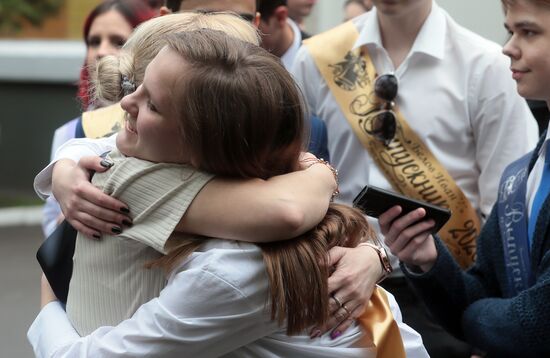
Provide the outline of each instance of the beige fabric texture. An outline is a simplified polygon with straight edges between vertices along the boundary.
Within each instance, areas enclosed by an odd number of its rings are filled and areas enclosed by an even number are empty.
[[[107,156],[116,164],[109,170],[94,175],[92,182],[105,192],[128,204],[134,226],[124,229],[122,234],[101,236],[101,240],[91,240],[78,233],[73,261],[74,265],[66,309],[69,319],[80,335],[87,335],[100,326],[117,324],[129,317],[144,303],[158,296],[161,290],[166,285],[166,277],[160,269],[146,269],[144,265],[166,253],[165,246],[169,238],[174,239],[181,235],[172,232],[194,198],[212,176],[189,167],[174,164],[156,163],[125,157],[116,150]]]

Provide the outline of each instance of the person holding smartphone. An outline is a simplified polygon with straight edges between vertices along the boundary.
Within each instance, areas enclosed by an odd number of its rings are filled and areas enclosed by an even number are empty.
[[[550,136],[547,131],[540,139],[537,148],[511,164],[505,169],[500,182],[497,201],[478,239],[476,263],[467,271],[462,271],[438,237],[428,233],[434,221],[425,218],[425,209],[418,209],[399,218],[401,207],[393,207],[379,217],[380,226],[390,249],[401,261],[402,270],[420,294],[435,317],[452,333],[496,357],[550,357],[548,339],[550,332],[550,309],[548,305],[550,298],[550,240],[548,234],[550,223],[550,142]],[[512,78],[516,81],[519,94],[525,98],[543,100],[550,106],[550,92],[547,81],[550,76],[550,0],[501,0],[506,15],[505,26],[510,36],[502,51],[511,59]]]
[[[447,12],[432,0],[373,0],[374,7],[371,11],[335,28],[306,40],[298,52],[292,71],[303,91],[312,114],[317,116],[327,124],[328,146],[332,163],[340,173],[340,202],[350,203],[366,184],[393,191],[440,206],[447,203],[453,214],[448,225],[441,233],[447,244],[454,243],[453,234],[464,232],[463,265],[468,267],[475,255],[475,240],[495,201],[500,173],[511,162],[534,148],[537,136],[537,126],[524,99],[517,95],[513,81],[506,75],[509,65],[499,45],[482,38],[457,24]],[[404,320],[420,332],[431,357],[471,357],[471,348],[451,336],[431,318],[400,272],[396,271],[381,284],[395,295],[402,308]],[[450,196],[450,184],[454,187]]]

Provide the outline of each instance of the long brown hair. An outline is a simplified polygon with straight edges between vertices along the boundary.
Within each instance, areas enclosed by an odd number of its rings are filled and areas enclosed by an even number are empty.
[[[214,30],[201,29],[167,36],[168,47],[181,55],[189,70],[180,78],[172,101],[181,120],[181,132],[193,165],[199,169],[219,175],[241,178],[257,177],[265,178],[290,172],[296,169],[304,138],[304,105],[298,87],[278,59],[261,48]],[[268,276],[270,288],[271,317],[281,324],[286,320],[288,334],[295,334],[312,325],[325,323],[328,315],[328,281],[327,251],[335,245],[354,247],[359,241],[372,235],[365,218],[358,210],[340,205],[331,205],[325,219],[313,229],[296,239],[260,245]],[[169,270],[184,257],[201,245],[201,239],[188,239],[180,243],[157,263]]]
[[[296,168],[298,159],[303,146],[304,126],[304,114],[301,95],[294,81],[281,64],[279,59],[259,47],[210,29],[202,29],[196,31],[167,35],[167,45],[183,57],[189,69],[180,79],[177,97],[172,103],[182,119],[180,126],[187,152],[198,169],[224,176],[243,178],[257,177],[265,179],[273,176],[290,172]]]

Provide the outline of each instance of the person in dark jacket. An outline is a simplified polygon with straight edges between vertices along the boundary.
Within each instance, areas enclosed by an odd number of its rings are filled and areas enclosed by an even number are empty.
[[[478,239],[477,257],[474,266],[467,271],[462,271],[438,237],[431,235],[430,228],[435,224],[421,208],[400,217],[401,207],[393,207],[381,216],[379,220],[386,243],[394,254],[400,258],[403,271],[422,297],[433,314],[450,332],[487,352],[492,357],[550,357],[550,315],[550,216],[550,135],[545,131],[535,150],[514,162],[505,169],[501,179],[497,201]],[[511,59],[512,78],[516,81],[519,94],[526,98],[545,101],[550,107],[550,88],[547,84],[550,72],[550,0],[501,0],[506,14],[505,26],[511,36],[502,52]],[[457,232],[457,241],[462,233]]]

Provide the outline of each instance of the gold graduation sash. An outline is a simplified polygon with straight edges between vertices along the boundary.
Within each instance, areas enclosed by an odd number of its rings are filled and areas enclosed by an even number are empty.
[[[82,124],[84,132],[86,138],[99,138],[108,136],[118,131],[122,128],[124,119],[124,111],[118,103],[112,105],[82,113]]]
[[[357,343],[357,346],[364,347],[374,347],[377,358],[406,358],[403,341],[398,326],[393,317],[387,296],[384,290],[380,287],[376,287],[365,311],[358,319],[363,328],[364,334],[363,338]]]
[[[374,81],[377,72],[365,46],[355,50],[351,50],[359,34],[353,22],[349,21],[329,31],[304,41],[320,72],[354,132],[396,191],[420,200],[451,209],[452,217],[438,233],[459,264],[464,268],[468,267],[475,259],[476,246],[475,241],[480,229],[479,217],[471,204],[446,170],[439,162],[420,138],[410,127],[400,112],[394,108],[397,129],[395,137],[388,146],[373,137],[367,132],[372,124],[372,118],[380,112],[380,105],[374,94]]]

